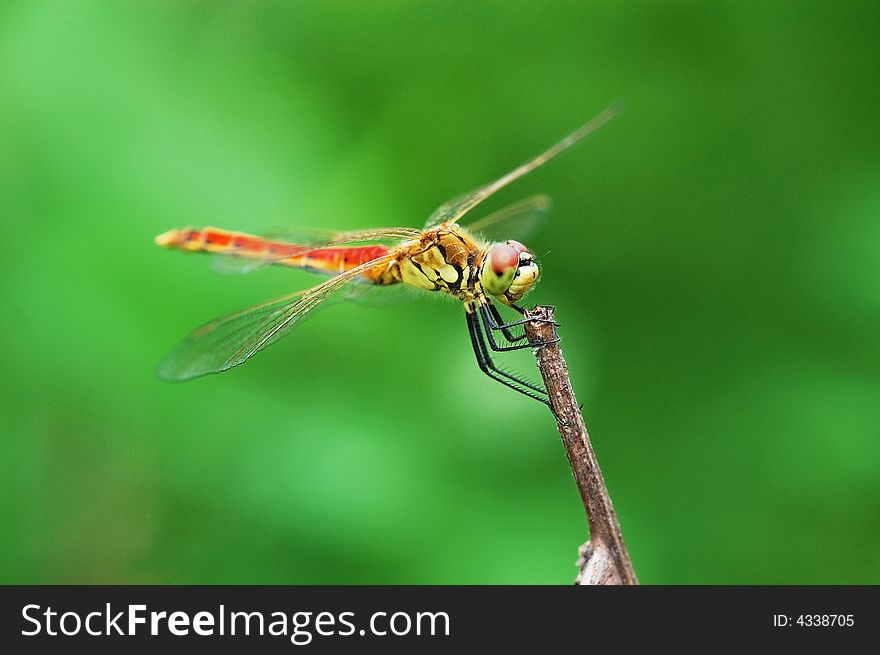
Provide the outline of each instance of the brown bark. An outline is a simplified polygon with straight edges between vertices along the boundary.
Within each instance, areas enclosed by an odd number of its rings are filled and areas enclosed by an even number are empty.
[[[576,584],[593,585],[637,585],[638,581],[622,536],[620,526],[595,456],[586,427],[569,379],[568,369],[560,348],[554,320],[554,307],[537,307],[526,313],[526,318],[542,319],[526,323],[525,327],[530,343],[535,344],[534,351],[556,421],[587,516],[590,540],[580,548]]]

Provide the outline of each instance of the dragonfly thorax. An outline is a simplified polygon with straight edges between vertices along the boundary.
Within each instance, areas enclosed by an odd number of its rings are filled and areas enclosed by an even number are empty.
[[[480,280],[483,290],[508,305],[519,301],[531,288],[538,278],[539,270],[530,251],[521,243],[511,240],[504,243],[492,244],[484,251],[480,268]]]

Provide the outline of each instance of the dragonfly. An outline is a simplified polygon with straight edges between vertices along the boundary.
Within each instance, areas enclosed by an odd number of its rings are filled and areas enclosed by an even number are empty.
[[[483,234],[537,223],[549,210],[549,201],[540,195],[493,213],[464,227],[458,222],[487,198],[536,169],[610,121],[621,109],[620,104],[611,106],[552,147],[490,183],[445,203],[432,213],[422,229],[399,227],[327,233],[316,231],[294,237],[254,235],[211,227],[174,229],[157,236],[155,242],[162,247],[190,252],[214,253],[249,268],[274,265],[298,268],[331,276],[322,283],[209,322],[190,333],[161,363],[157,375],[167,381],[183,381],[234,368],[289,334],[315,311],[335,300],[350,300],[374,289],[405,286],[427,292],[448,294],[463,304],[469,336],[479,369],[493,380],[549,406],[545,388],[495,364],[492,354],[545,345],[529,342],[522,326],[533,318],[506,321],[497,307],[501,304],[524,316],[526,311],[519,303],[538,281],[539,268],[533,253],[516,239],[486,240]]]

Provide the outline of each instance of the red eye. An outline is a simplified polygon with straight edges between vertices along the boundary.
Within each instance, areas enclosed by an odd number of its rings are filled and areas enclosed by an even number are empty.
[[[502,274],[507,270],[518,267],[519,253],[512,245],[496,244],[491,249],[489,253],[490,263],[494,272],[498,275]]]
[[[515,250],[519,253],[527,252],[526,253],[530,252],[526,246],[517,241],[510,240],[506,243]]]

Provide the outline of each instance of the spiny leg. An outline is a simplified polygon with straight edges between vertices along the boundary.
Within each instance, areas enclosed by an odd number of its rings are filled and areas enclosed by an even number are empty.
[[[490,378],[503,384],[508,387],[549,406],[549,401],[538,394],[546,395],[547,391],[518,377],[497,369],[489,354],[482,332],[479,320],[475,313],[465,312],[470,336],[479,367]]]
[[[494,330],[503,330],[533,322],[551,323],[557,327],[560,325],[554,320],[535,317],[526,318],[513,322],[505,323],[503,318],[489,298],[483,296],[480,300],[480,305],[488,305],[488,311],[491,312],[491,320],[487,321],[487,326]],[[511,302],[508,306],[525,316],[526,309]],[[514,339],[507,338],[513,342],[523,337],[518,337]]]
[[[520,337],[515,337],[510,330],[510,326],[505,324],[496,307],[492,304],[490,300],[486,299],[478,304],[478,309],[491,349],[497,352],[525,349],[529,347],[529,343],[516,343],[525,340],[525,334]],[[500,331],[510,344],[505,346],[499,346],[494,335],[495,331]]]
[[[492,379],[527,396],[549,405],[549,401],[538,394],[546,395],[546,391],[542,388],[532,384],[518,377],[497,368],[489,355],[478,320],[475,315],[468,315],[468,323],[473,347],[480,369]]]
[[[493,330],[503,330],[512,326],[521,325],[529,322],[533,320],[544,321],[544,319],[527,319],[509,324],[499,325],[494,320],[489,307],[493,307],[497,314],[497,309],[490,305],[488,300],[480,303],[479,308],[480,315],[486,328],[486,336],[488,337],[489,345],[493,351],[500,352],[519,350],[537,346],[547,345],[559,342],[559,338],[544,342],[515,344],[507,346],[499,346],[497,343],[493,334]]]
[[[476,356],[481,369],[494,379],[498,376],[504,377],[516,384],[520,384],[538,392],[545,392],[542,388],[532,385],[521,379],[497,368],[492,360],[485,342],[479,321],[476,315],[472,313],[466,313],[469,331]],[[499,380],[506,385],[506,382]]]
[[[493,321],[497,325],[493,326],[489,325],[488,327],[494,330],[496,329],[501,330],[505,338],[512,344],[527,338],[527,336],[524,332],[518,336],[514,336],[510,329],[511,326],[504,323],[504,320],[494,303],[487,301],[486,305]]]

